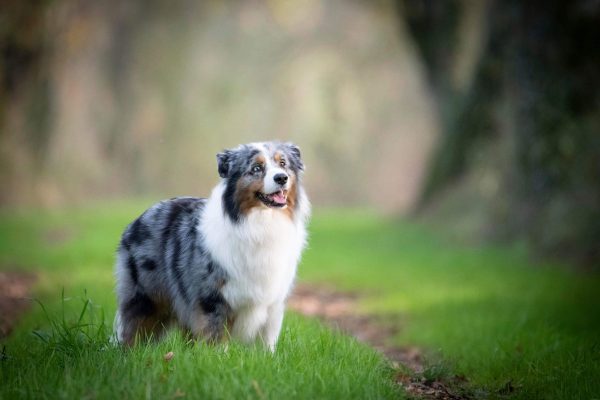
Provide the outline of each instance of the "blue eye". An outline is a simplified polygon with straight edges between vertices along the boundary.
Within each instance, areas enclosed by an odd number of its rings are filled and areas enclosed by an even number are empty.
[[[253,173],[257,173],[262,172],[263,169],[261,165],[255,165],[254,167],[253,165],[252,171]]]

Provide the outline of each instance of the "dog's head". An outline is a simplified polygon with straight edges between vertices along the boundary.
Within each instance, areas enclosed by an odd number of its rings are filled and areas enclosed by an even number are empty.
[[[239,221],[241,217],[256,209],[278,209],[293,217],[298,201],[298,190],[301,174],[304,168],[299,148],[291,143],[269,142],[241,145],[234,149],[226,150],[217,155],[218,169],[219,174],[225,181],[225,190],[223,194],[223,204],[226,212],[234,222]]]

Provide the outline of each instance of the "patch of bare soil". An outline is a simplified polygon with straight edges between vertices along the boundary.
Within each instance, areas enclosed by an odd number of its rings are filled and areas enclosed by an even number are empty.
[[[352,335],[360,341],[368,344],[384,354],[396,367],[403,366],[413,373],[406,373],[398,372],[397,381],[409,394],[420,398],[446,400],[459,400],[470,398],[465,394],[454,390],[446,383],[437,380],[429,381],[422,376],[424,368],[422,351],[416,347],[398,347],[390,344],[390,338],[398,332],[398,324],[391,324],[373,316],[359,313],[357,304],[359,297],[356,293],[346,293],[337,291],[330,288],[300,284],[295,289],[288,302],[289,308],[304,315],[318,318],[327,324]],[[453,383],[456,387],[466,382],[465,377],[457,377]]]
[[[20,315],[28,309],[32,302],[28,298],[31,287],[35,281],[35,275],[20,272],[0,271],[0,339],[4,339],[8,336],[14,327]]]

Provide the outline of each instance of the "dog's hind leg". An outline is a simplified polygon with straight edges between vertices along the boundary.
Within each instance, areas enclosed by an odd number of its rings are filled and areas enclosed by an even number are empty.
[[[205,340],[210,343],[216,343],[226,338],[226,332],[229,328],[228,323],[230,320],[230,311],[228,307],[221,307],[223,308],[212,310],[214,311],[208,313],[204,310],[199,309],[194,312],[191,318],[190,325],[190,329],[193,336],[197,339]]]
[[[155,339],[159,339],[163,334],[170,320],[167,316],[161,314],[153,301],[146,295],[141,292],[137,292],[132,298],[120,305],[115,320],[115,331],[118,342],[128,345],[133,345],[137,337],[142,340]]]

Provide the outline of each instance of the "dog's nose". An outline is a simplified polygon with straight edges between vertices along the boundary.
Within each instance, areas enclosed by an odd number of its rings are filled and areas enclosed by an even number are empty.
[[[281,173],[277,174],[273,178],[275,182],[281,185],[285,185],[287,183],[288,179],[288,178],[287,174]]]

